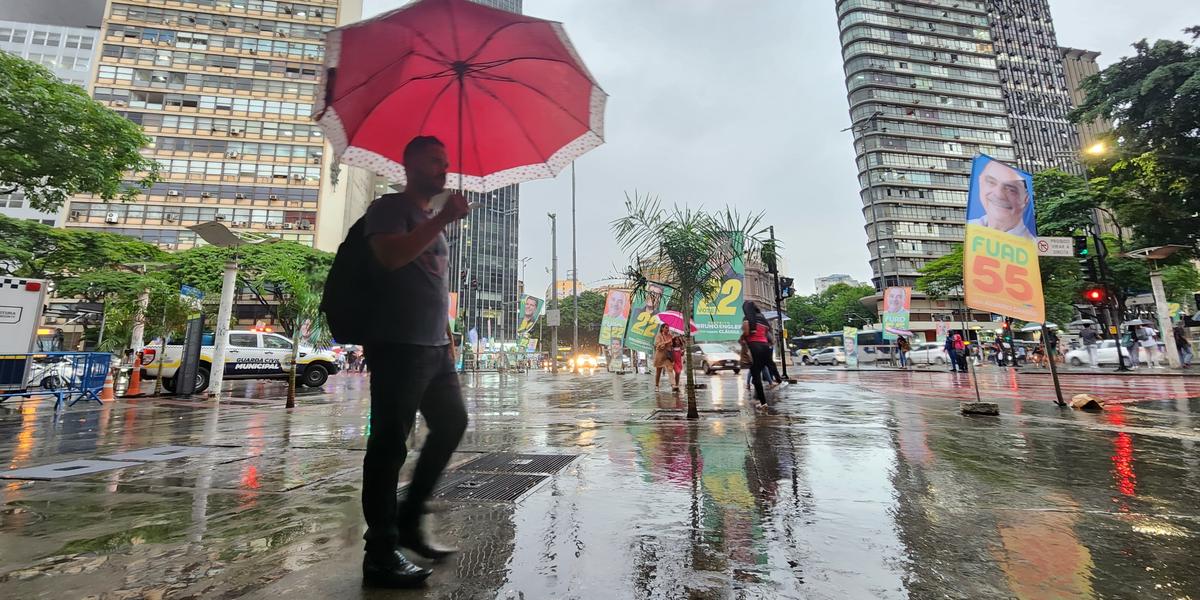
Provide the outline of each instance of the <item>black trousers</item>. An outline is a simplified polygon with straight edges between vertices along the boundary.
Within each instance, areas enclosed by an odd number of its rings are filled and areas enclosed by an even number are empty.
[[[766,399],[762,379],[763,369],[767,369],[771,376],[777,381],[782,381],[778,371],[772,359],[773,346],[766,343],[750,342],[749,347],[753,363],[751,367],[751,375],[755,393],[755,398],[761,403],[766,403]]]
[[[369,418],[370,430],[364,462],[362,506],[368,528],[365,537],[367,552],[392,552],[400,531],[417,526],[427,500],[465,432],[467,417],[457,374],[447,346],[385,345],[366,345],[363,350],[370,366],[371,413]],[[413,427],[418,409],[424,417],[429,432],[421,451],[403,505],[397,500],[398,475],[407,457],[406,440]]]

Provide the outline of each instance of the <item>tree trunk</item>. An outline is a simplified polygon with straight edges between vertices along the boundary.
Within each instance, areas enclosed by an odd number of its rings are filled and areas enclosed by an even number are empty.
[[[694,303],[688,301],[694,294],[685,292],[682,306],[684,337],[684,359],[686,375],[686,385],[688,406],[687,419],[699,419],[696,399],[692,352],[690,350],[692,343],[690,328],[693,316]]]
[[[285,407],[290,409],[295,407],[296,382],[298,353],[300,338],[297,328],[292,330],[297,332],[293,334],[292,342],[293,346],[291,352],[290,358],[287,397]]]

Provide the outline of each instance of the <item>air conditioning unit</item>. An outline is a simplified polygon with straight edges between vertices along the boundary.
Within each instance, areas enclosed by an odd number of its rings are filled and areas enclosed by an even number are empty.
[[[105,218],[105,223],[110,224],[119,224],[119,216],[117,212],[107,212]]]
[[[229,132],[229,135],[233,137],[238,137],[242,135],[243,131],[242,129],[238,128],[231,128]]]
[[[243,199],[247,199],[246,198],[245,194],[241,193],[237,193],[236,195],[235,193],[235,199],[239,199],[239,200]]]
[[[236,221],[231,224],[235,227],[247,227],[247,222],[243,221]]]
[[[180,192],[177,190],[168,190],[167,192],[167,196],[174,197],[180,196]]]
[[[273,194],[272,194],[268,196],[268,199],[272,201],[276,201],[280,199],[279,198],[277,195]]]
[[[81,216],[81,211],[78,211],[74,210],[69,212],[69,219],[73,221],[78,220]]]
[[[179,215],[172,213],[166,213],[164,216],[164,220],[172,223],[177,221]]]
[[[236,159],[240,156],[239,152],[235,151],[229,151],[225,154],[227,158]]]
[[[290,179],[297,181],[302,181],[305,177],[301,174],[292,174]]]
[[[294,228],[293,227],[292,223],[286,222],[282,224],[282,228],[286,230],[290,230]]]
[[[301,220],[296,223],[297,228],[303,230],[308,230],[312,228],[311,223],[305,220]]]
[[[117,100],[113,101],[113,106],[124,107],[127,105],[125,101],[120,100]]]
[[[215,216],[215,220],[218,221],[225,221],[227,216],[219,214]]]
[[[200,194],[201,198],[211,198],[212,196],[210,192],[203,192]]]
[[[277,228],[277,224],[273,222],[269,221],[265,223],[265,227],[268,229],[273,229]]]

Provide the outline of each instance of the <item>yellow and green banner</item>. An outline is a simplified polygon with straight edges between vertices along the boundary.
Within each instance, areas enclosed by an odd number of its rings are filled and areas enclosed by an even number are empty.
[[[728,239],[728,246],[714,250],[727,256],[716,296],[710,301],[697,294],[694,300],[694,321],[697,328],[694,338],[698,342],[736,340],[741,336],[742,321],[744,317],[742,308],[745,271],[743,241],[740,232],[732,232]]]
[[[654,336],[660,324],[655,315],[660,312],[666,310],[670,298],[674,290],[667,286],[655,283],[649,283],[644,290],[640,290],[634,295],[624,339],[625,347],[641,352],[652,353]]]
[[[630,310],[630,292],[623,290],[610,290],[607,296],[599,334],[598,343],[603,346],[609,346],[613,339],[620,340],[625,330],[628,321]]]
[[[544,306],[544,300],[526,294],[522,294],[520,299],[521,317],[518,327],[518,334],[529,332],[533,328],[541,314]]]

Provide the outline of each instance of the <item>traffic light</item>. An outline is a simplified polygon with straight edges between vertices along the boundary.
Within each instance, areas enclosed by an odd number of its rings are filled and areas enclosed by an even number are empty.
[[[1099,281],[1096,268],[1096,263],[1088,245],[1088,237],[1085,235],[1072,236],[1074,251],[1073,253],[1079,264],[1085,280],[1090,281]]]
[[[1106,299],[1105,289],[1097,287],[1098,288],[1090,288],[1084,291],[1083,294],[1085,300],[1094,305],[1098,305],[1103,304]]]
[[[795,295],[794,278],[786,277],[782,277],[779,279],[780,291],[780,297],[783,299],[789,298]]]
[[[1076,235],[1072,237],[1074,249],[1074,256],[1079,259],[1090,258],[1090,250],[1088,246],[1088,240],[1086,235]]]

